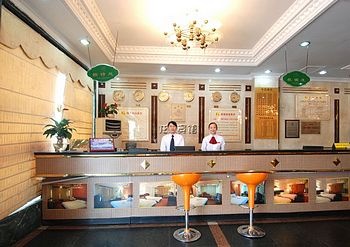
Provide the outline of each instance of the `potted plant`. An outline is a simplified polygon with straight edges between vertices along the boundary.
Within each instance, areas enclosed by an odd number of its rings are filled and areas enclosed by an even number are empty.
[[[107,117],[115,117],[116,114],[118,114],[117,104],[116,103],[110,104],[105,103],[103,107],[100,111],[100,114],[101,112],[102,116]]]
[[[65,149],[64,139],[71,139],[72,135],[72,132],[77,130],[76,129],[69,126],[73,122],[68,119],[64,118],[58,121],[53,118],[49,118],[53,122],[52,124],[48,124],[44,126],[44,129],[46,129],[43,133],[43,135],[46,135],[46,138],[51,138],[55,136],[57,138],[57,142],[58,143],[54,144],[55,151],[64,151]],[[66,110],[68,109],[64,109],[62,110]]]

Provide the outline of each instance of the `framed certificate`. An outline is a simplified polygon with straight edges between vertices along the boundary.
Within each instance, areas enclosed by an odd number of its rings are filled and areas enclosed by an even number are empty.
[[[299,120],[285,120],[285,138],[299,138]]]

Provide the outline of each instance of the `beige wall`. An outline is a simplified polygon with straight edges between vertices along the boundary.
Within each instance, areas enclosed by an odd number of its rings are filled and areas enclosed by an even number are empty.
[[[308,84],[300,88],[290,87],[285,83],[281,81],[280,100],[280,138],[279,149],[297,149],[302,148],[303,145],[316,145],[328,147],[332,147],[334,140],[334,100],[339,100],[339,121],[340,125],[339,132],[339,142],[350,142],[350,116],[349,112],[350,100],[350,82],[348,81],[341,82],[329,81],[321,81],[311,80]],[[298,94],[301,95],[328,95],[330,100],[330,109],[329,107],[330,114],[329,119],[320,120],[320,134],[306,134],[300,133],[300,138],[285,138],[285,120],[291,120],[296,119],[296,98]],[[309,121],[318,121],[316,120],[300,119],[300,125],[302,121],[308,122]],[[335,93],[335,89],[339,89],[339,93]]]
[[[87,138],[91,136],[92,130],[92,100],[91,83],[84,70],[46,41],[5,9],[2,9],[0,41],[0,164],[0,220],[35,197],[41,194],[41,185],[35,174],[35,161],[33,151],[48,151],[53,149],[49,139],[42,135],[44,125],[48,123],[48,117],[53,117],[56,108],[55,99],[55,84],[59,73],[66,75],[66,87],[64,95],[64,106],[69,109],[64,116],[73,120],[74,126],[77,130],[72,138]]]
[[[305,145],[315,145],[331,147],[334,141],[334,100],[339,98],[340,106],[340,112],[339,116],[340,123],[339,138],[340,142],[350,142],[350,116],[349,112],[350,100],[350,80],[344,81],[317,81],[313,79],[306,85],[302,87],[292,87],[281,81],[275,76],[265,76],[264,78],[260,77],[256,77],[249,80],[215,80],[209,81],[205,79],[190,79],[186,80],[174,79],[142,78],[122,78],[118,82],[115,78],[105,84],[105,88],[99,88],[99,94],[104,94],[107,103],[114,103],[113,92],[118,91],[124,92],[125,96],[122,100],[115,102],[122,107],[148,107],[150,111],[151,100],[151,96],[158,96],[160,92],[165,91],[170,94],[169,100],[165,102],[158,101],[158,143],[142,142],[138,142],[138,147],[145,147],[153,149],[159,149],[161,137],[163,136],[160,129],[160,125],[166,125],[168,121],[172,119],[171,109],[173,105],[179,104],[184,106],[186,114],[185,121],[177,121],[178,124],[194,125],[198,125],[198,114],[199,96],[205,97],[205,135],[208,133],[207,128],[209,121],[209,111],[212,109],[241,109],[243,120],[245,115],[245,98],[251,97],[251,125],[251,144],[246,144],[244,138],[245,134],[244,121],[242,121],[241,141],[231,142],[226,142],[226,150],[233,150],[251,149],[255,150],[266,149],[270,150],[281,149],[300,149]],[[330,99],[329,115],[329,119],[320,121],[321,130],[320,134],[300,134],[299,138],[285,138],[285,120],[297,120],[296,113],[296,103],[295,99],[297,94],[316,95],[329,95]],[[254,136],[255,89],[258,87],[280,87],[279,98],[280,109],[279,114],[279,137],[276,139],[256,139]],[[193,134],[185,133],[185,145],[195,145],[197,151],[200,147],[198,140],[198,134]],[[136,102],[133,97],[134,90],[143,90],[145,93],[145,97],[141,102]],[[184,98],[184,92],[192,91],[196,98],[191,102],[186,102]],[[216,91],[220,91],[223,99],[219,102],[213,102],[211,94]],[[236,103],[231,102],[230,94],[234,91],[238,92],[242,98]],[[157,83],[157,89],[152,88],[153,83]],[[199,90],[200,85],[205,85],[204,90]],[[251,86],[251,91],[246,90],[246,86]],[[339,93],[334,93],[334,89],[339,89]],[[123,142],[121,148],[125,147]],[[300,120],[300,122],[307,120]]]
[[[157,96],[163,91],[168,92],[170,96],[168,100],[164,102],[158,101],[158,106],[157,117],[158,115],[157,143],[151,143],[150,139],[151,135],[149,127],[149,142],[141,141],[137,143],[137,147],[146,147],[152,149],[159,149],[162,136],[165,134],[161,130],[161,126],[166,126],[170,120],[175,120],[179,126],[186,125],[188,130],[183,134],[185,141],[185,145],[194,145],[197,151],[202,146],[198,141],[198,128],[196,133],[189,130],[192,126],[199,126],[199,97],[205,97],[204,128],[204,135],[208,135],[209,114],[210,110],[219,109],[231,110],[232,109],[240,109],[242,115],[241,136],[240,141],[226,142],[225,149],[232,150],[239,150],[247,148],[252,148],[250,144],[244,144],[244,123],[245,101],[246,97],[253,97],[254,80],[216,80],[211,82],[207,79],[170,79],[148,78],[122,78],[119,80],[113,79],[105,84],[105,88],[99,88],[99,94],[104,94],[107,103],[110,104],[116,102],[119,107],[145,107],[149,109],[149,113],[151,116],[151,96]],[[174,118],[174,107],[183,107],[185,114],[181,120]],[[142,90],[145,94],[144,99],[139,102],[135,101],[133,94],[137,90]],[[115,91],[121,91],[126,95],[121,101],[115,101],[113,95]],[[194,92],[194,99],[190,102],[185,101],[184,92]],[[237,92],[240,96],[239,102],[231,102],[230,98],[231,92]],[[222,98],[219,102],[212,101],[212,93],[220,91]],[[253,91],[247,91],[245,86],[250,86]],[[152,88],[152,84],[156,84],[158,88]],[[121,147],[125,148],[124,141]],[[199,88],[204,84],[204,88]]]

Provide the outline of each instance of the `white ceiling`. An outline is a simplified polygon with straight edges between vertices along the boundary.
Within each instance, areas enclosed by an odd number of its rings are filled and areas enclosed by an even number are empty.
[[[197,0],[179,0],[175,1],[161,0],[90,0],[83,1],[70,0],[12,0],[13,3],[89,67],[102,63],[115,64],[120,71],[120,76],[147,77],[198,78],[214,79],[249,78],[255,75],[260,75],[269,68],[276,76],[292,70],[301,70],[308,64],[307,72],[311,77],[334,78],[350,82],[350,69],[341,69],[350,64],[350,0],[344,0]],[[193,48],[185,52],[179,47],[171,47],[163,35],[172,23],[195,10],[212,20],[221,22],[219,42],[204,50]],[[78,42],[83,38],[88,38],[91,42],[89,50]],[[303,48],[298,45],[305,40],[311,41],[309,48]],[[328,73],[322,76],[316,73],[324,68]],[[159,69],[161,65],[166,65],[167,71],[162,73]],[[220,67],[223,71],[219,74],[214,72],[215,67]],[[118,45],[115,53],[116,39]]]

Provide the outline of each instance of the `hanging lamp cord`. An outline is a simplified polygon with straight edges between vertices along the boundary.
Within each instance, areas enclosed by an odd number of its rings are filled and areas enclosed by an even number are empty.
[[[285,71],[287,74],[288,70],[287,57],[287,49],[285,45],[284,57],[285,59]]]
[[[113,64],[111,65],[115,66],[116,58],[117,49],[118,45],[119,33],[117,30],[117,34],[116,38],[114,51]]]
[[[306,60],[306,62],[305,69],[306,67],[305,72],[307,75],[307,71],[309,62],[309,44],[307,47]]]

